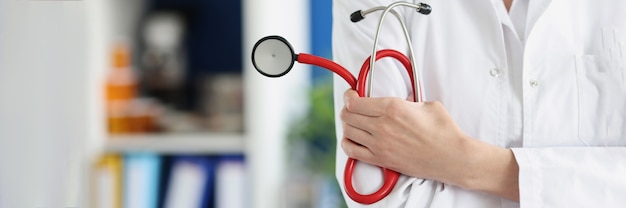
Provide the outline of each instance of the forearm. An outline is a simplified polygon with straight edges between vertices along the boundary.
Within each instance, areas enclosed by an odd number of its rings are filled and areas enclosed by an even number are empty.
[[[470,151],[468,154],[467,161],[468,165],[464,166],[468,169],[457,176],[457,184],[467,189],[472,190],[481,191],[492,194],[514,201],[519,202],[519,185],[518,181],[519,175],[519,167],[511,150],[495,146],[476,140],[469,145]]]

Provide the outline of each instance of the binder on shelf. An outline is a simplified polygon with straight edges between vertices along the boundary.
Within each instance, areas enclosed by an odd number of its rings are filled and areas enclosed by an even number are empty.
[[[158,201],[159,180],[160,170],[160,158],[158,155],[149,153],[133,153],[125,156],[124,167],[124,208],[156,208]]]
[[[162,155],[161,159],[160,178],[159,183],[161,187],[160,187],[158,195],[158,207],[161,208],[165,207],[165,199],[167,192],[169,188],[169,180],[171,173],[172,166],[173,160],[173,156],[169,155]]]
[[[108,154],[102,156],[96,163],[94,168],[92,181],[93,183],[93,196],[92,194],[93,201],[92,206],[96,208],[122,208],[122,177],[123,161],[120,155],[112,154]]]
[[[246,169],[244,163],[243,156],[220,156],[216,168],[216,198],[215,200],[216,208],[242,208],[249,207],[249,204],[244,204],[248,201],[248,196],[246,190],[247,178]]]
[[[189,207],[194,208],[199,207],[213,207],[214,185],[215,162],[212,158],[204,156],[175,156],[172,161],[170,176],[167,187],[164,205],[165,208],[172,208]]]

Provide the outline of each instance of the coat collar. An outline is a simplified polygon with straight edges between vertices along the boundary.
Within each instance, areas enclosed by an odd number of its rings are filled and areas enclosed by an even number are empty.
[[[516,1],[528,1],[528,6],[526,14],[526,23],[524,31],[524,37],[520,38],[526,38],[531,33],[533,28],[535,24],[540,18],[551,4],[552,0],[514,0],[514,5]],[[516,31],[515,27],[506,9],[502,0],[490,0],[501,23],[513,31]],[[515,34],[519,39],[517,32]]]

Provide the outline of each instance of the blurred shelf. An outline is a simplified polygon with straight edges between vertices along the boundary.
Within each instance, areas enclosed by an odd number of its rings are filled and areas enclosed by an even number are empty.
[[[245,145],[244,140],[244,135],[241,133],[174,133],[170,134],[159,134],[137,135],[130,135],[110,136],[105,143],[104,152],[116,152],[120,153],[135,152],[151,152],[163,154],[171,153],[176,154],[243,154]]]

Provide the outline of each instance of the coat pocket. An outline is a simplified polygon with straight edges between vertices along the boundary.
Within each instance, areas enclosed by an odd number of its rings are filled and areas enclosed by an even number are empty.
[[[626,87],[624,78],[624,65],[621,61],[612,58],[606,54],[581,55],[576,57],[577,82],[579,102],[579,138],[584,141],[590,146],[621,146],[626,144],[626,124]]]

